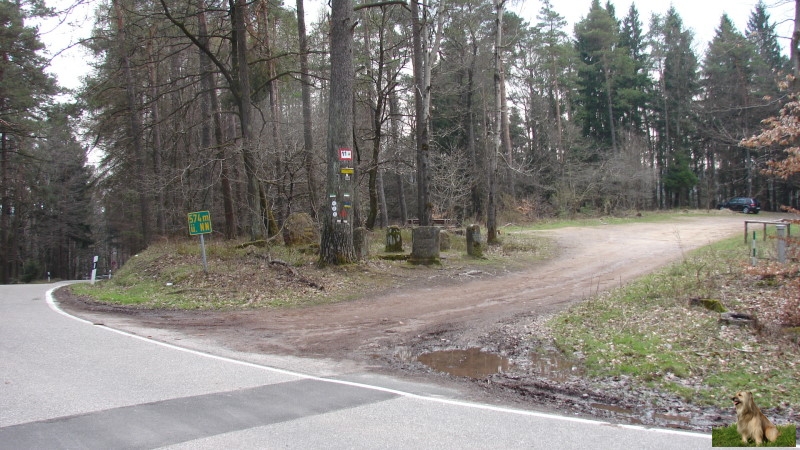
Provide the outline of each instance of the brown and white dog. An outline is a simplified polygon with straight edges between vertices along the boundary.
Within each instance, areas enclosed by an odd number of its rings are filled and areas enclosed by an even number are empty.
[[[757,445],[761,444],[765,438],[771,442],[775,442],[779,434],[775,425],[771,423],[754,402],[752,392],[744,391],[738,391],[732,399],[735,406],[737,415],[737,430],[741,436],[743,443],[747,443],[749,439],[753,439]]]

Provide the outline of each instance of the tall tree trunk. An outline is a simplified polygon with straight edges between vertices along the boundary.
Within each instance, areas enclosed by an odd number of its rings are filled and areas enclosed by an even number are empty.
[[[257,240],[263,238],[265,234],[264,219],[260,199],[261,188],[258,176],[258,163],[255,151],[252,132],[252,119],[251,90],[247,60],[247,35],[246,30],[247,0],[229,0],[232,11],[233,41],[233,59],[236,82],[233,88],[235,100],[238,108],[242,139],[242,154],[247,185],[246,195],[249,218],[249,232],[251,240]]]
[[[9,181],[8,140],[7,133],[3,132],[0,135],[0,283],[5,284],[10,283],[9,270],[10,239],[9,222],[8,218],[11,216],[11,204],[9,194]],[[2,100],[0,98],[0,105]]]
[[[398,97],[395,90],[391,90],[389,99],[390,117],[391,143],[394,153],[399,155],[400,149],[400,128],[401,116]],[[408,218],[408,213],[405,194],[403,175],[399,170],[397,173],[397,193],[400,210],[401,225],[406,225]],[[386,225],[388,226],[388,220]]]
[[[412,20],[413,64],[415,110],[416,163],[417,177],[417,197],[418,219],[421,226],[432,226],[432,204],[430,200],[429,149],[428,124],[425,112],[425,95],[427,88],[424,77],[424,52],[422,40],[426,29],[424,18],[420,17],[419,0],[411,0],[410,5]]]
[[[429,51],[427,44],[428,28],[429,17],[426,8],[420,11],[419,0],[411,0],[410,7],[412,22],[412,32],[413,54],[412,61],[414,81],[416,135],[417,197],[419,222],[421,226],[433,226],[432,215],[433,206],[430,197],[430,191],[431,175],[429,166],[430,156],[429,125],[431,98],[431,72],[437,56],[442,33],[444,0],[439,3],[440,14],[437,22],[437,26]]]
[[[564,157],[563,152],[563,129],[561,105],[561,97],[559,80],[557,75],[558,73],[557,61],[555,55],[551,54],[552,72],[553,82],[552,80],[553,88],[553,100],[555,104],[555,111],[557,126],[557,137],[556,148],[557,160],[563,160]]]
[[[791,56],[793,67],[794,80],[793,84],[797,92],[797,87],[800,82],[800,0],[795,0],[795,11],[794,24],[791,42]]]
[[[605,80],[605,87],[608,106],[609,124],[613,154],[617,154],[617,139],[612,100],[612,86],[609,62],[606,54],[604,53],[602,58],[603,60],[603,68]]]
[[[473,39],[472,46],[472,59],[468,72],[467,95],[466,102],[468,126],[467,127],[467,152],[472,168],[472,186],[471,190],[472,208],[472,213],[476,221],[482,221],[484,213],[483,205],[484,191],[483,187],[484,177],[483,165],[478,151],[476,147],[476,115],[474,110],[475,96],[475,86],[474,77],[477,55],[477,44]]]
[[[162,236],[166,236],[166,226],[164,206],[165,202],[162,174],[162,154],[163,146],[162,142],[159,105],[158,98],[160,93],[158,88],[159,84],[157,71],[158,57],[154,53],[152,45],[153,40],[152,29],[151,32],[151,38],[148,42],[147,48],[150,61],[148,68],[149,81],[150,85],[152,128],[152,150],[154,183],[156,199],[155,211],[156,225],[156,232]]]
[[[379,199],[380,211],[380,226],[384,228],[388,226],[388,209],[386,203],[386,199],[384,181],[384,170],[379,168],[377,175],[377,185]]]
[[[8,284],[10,280],[8,267],[9,263],[9,238],[10,236],[8,219],[11,214],[11,204],[9,196],[9,166],[8,135],[5,122],[0,122],[0,156],[0,284]],[[10,56],[7,49],[1,49],[2,59],[0,62],[0,81],[5,81],[5,70],[10,60]],[[6,100],[0,96],[0,111],[4,111],[6,106]]]
[[[493,142],[489,157],[489,189],[487,207],[487,244],[494,244],[498,243],[497,222],[497,198],[497,158],[501,150],[502,106],[502,78],[501,74],[502,70],[501,52],[502,46],[502,28],[505,0],[495,0],[494,5],[496,11],[495,26],[494,67],[494,96],[495,96],[493,133],[492,138]]]
[[[667,170],[666,163],[668,156],[671,152],[671,141],[670,134],[671,125],[670,120],[671,112],[666,93],[663,98],[664,118],[665,123],[663,140],[658,153],[657,160],[657,196],[657,201],[660,209],[666,208],[666,199],[663,181]],[[660,76],[662,87],[662,92],[666,92],[666,83],[664,79],[664,71],[662,70]]]
[[[383,30],[379,30],[380,35],[378,52],[377,74],[370,73],[371,77],[375,82],[370,84],[369,94],[371,98],[369,102],[371,111],[372,133],[372,150],[371,161],[368,172],[368,186],[369,208],[365,228],[370,230],[374,229],[379,207],[378,176],[380,168],[380,151],[383,137],[382,128],[382,119],[384,112],[385,99],[383,89],[384,65]],[[365,26],[364,47],[365,54],[372,55],[370,32],[369,26]]]
[[[378,175],[380,168],[379,155],[380,157],[380,142],[376,139],[380,134],[378,131],[377,136],[373,136],[374,140],[372,143],[372,157],[368,172],[368,187],[369,209],[364,227],[372,231],[374,229],[377,218],[380,202],[379,203],[378,180]]]
[[[217,158],[220,163],[220,187],[223,201],[223,205],[225,220],[225,235],[226,239],[235,239],[237,232],[237,223],[233,205],[233,194],[231,186],[231,165],[228,154],[227,147],[224,140],[221,112],[218,97],[216,93],[216,89],[211,90],[211,96],[215,135],[215,141],[218,149]],[[211,74],[212,85],[215,85]]]
[[[405,194],[405,187],[404,178],[402,173],[397,173],[397,182],[398,198],[400,209],[401,222],[404,226],[408,221],[408,211],[406,199]]]
[[[353,89],[354,85],[353,44],[354,13],[352,0],[331,0],[331,10],[330,31],[331,51],[330,60],[331,64],[327,159],[327,191],[329,206],[324,209],[320,251],[320,264],[325,265],[330,264],[335,265],[356,262],[356,257],[352,237],[352,221],[349,208],[345,208],[346,202],[353,202],[352,173],[342,173],[342,169],[352,167],[353,150]]]
[[[501,58],[500,63],[500,84],[501,106],[501,120],[502,142],[505,153],[506,171],[506,181],[508,188],[508,193],[512,198],[516,198],[515,185],[515,176],[513,164],[513,149],[511,140],[510,123],[506,90],[506,86],[504,65]]]
[[[317,186],[314,168],[313,140],[311,90],[310,92],[311,80],[308,65],[308,47],[304,13],[304,7],[303,0],[297,0],[297,12],[299,43],[299,58],[300,62],[303,124],[303,136],[304,140],[303,157],[307,179],[309,202],[308,210],[315,219],[317,216]]]
[[[288,171],[281,167],[282,163],[288,165],[289,158],[286,154],[287,150],[283,144],[282,134],[280,125],[281,121],[281,114],[279,92],[277,82],[277,73],[275,60],[272,56],[270,33],[270,26],[266,7],[267,2],[257,4],[259,9],[257,16],[260,23],[259,27],[262,31],[261,41],[262,51],[267,61],[267,74],[268,78],[267,89],[269,96],[269,107],[270,105],[272,147],[276,150],[276,165],[274,179],[281,180],[277,183],[278,197],[277,204],[275,208],[278,212],[277,222],[282,224],[290,212],[291,205],[290,197],[287,193],[287,187],[289,183],[286,178]],[[274,223],[276,219],[273,215],[273,211],[268,202],[270,197],[265,191],[262,195],[262,208],[266,211],[270,210],[265,216],[265,225],[271,237],[280,228]]]
[[[139,203],[141,241],[139,245],[143,248],[149,243],[150,237],[149,223],[150,209],[148,194],[147,176],[144,151],[142,141],[142,126],[138,111],[136,86],[129,53],[130,49],[125,31],[125,22],[119,0],[114,0],[113,5],[116,17],[118,32],[117,39],[122,60],[121,61],[125,83],[129,125],[128,132],[135,161],[136,181],[139,185],[138,193]]]
[[[212,130],[213,132],[213,141],[217,149],[217,158],[220,164],[220,186],[224,211],[224,234],[226,239],[233,239],[236,234],[236,224],[233,203],[233,196],[230,181],[230,171],[223,131],[221,112],[213,69],[213,65],[204,49],[199,49],[200,66],[202,71],[201,78],[201,84],[204,92],[202,105],[203,113],[203,123],[202,144],[204,148],[210,149],[212,141]],[[208,50],[208,34],[204,0],[198,0],[198,32],[201,46]]]

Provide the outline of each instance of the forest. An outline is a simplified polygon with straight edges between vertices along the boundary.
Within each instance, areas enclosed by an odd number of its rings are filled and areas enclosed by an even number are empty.
[[[738,30],[726,15],[720,17],[704,55],[674,8],[643,18],[633,3],[625,10],[594,0],[579,22],[570,28],[553,0],[543,0],[532,24],[507,9],[506,0],[392,0],[361,3],[335,0],[317,22],[306,24],[303,0],[291,4],[262,0],[96,0],[92,36],[81,43],[94,55],[94,67],[70,102],[56,101],[64,91],[46,71],[48,61],[32,19],[57,14],[40,0],[0,1],[0,284],[51,277],[70,280],[87,276],[93,255],[100,255],[100,271],[113,270],[154,241],[187,236],[187,213],[209,210],[216,239],[278,239],[289,215],[306,212],[323,228],[322,254],[328,228],[348,246],[353,226],[373,230],[415,219],[428,226],[434,218],[486,225],[491,239],[498,223],[679,208],[710,209],[731,196],[759,197],[766,212],[799,205],[796,175],[768,169],[788,157],[796,136],[765,141],[752,139],[792,101],[798,59],[783,54],[766,3],[755,3],[745,30]],[[99,149],[103,157],[90,165],[88,149]]]

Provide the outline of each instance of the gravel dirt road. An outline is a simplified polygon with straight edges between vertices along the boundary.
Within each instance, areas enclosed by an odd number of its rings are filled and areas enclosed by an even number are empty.
[[[536,263],[524,271],[500,275],[471,272],[456,274],[439,283],[436,279],[348,302],[295,309],[258,309],[242,311],[160,311],[130,310],[87,304],[62,294],[58,295],[62,306],[75,314],[106,325],[192,347],[249,354],[265,354],[316,359],[321,362],[313,371],[330,374],[344,371],[377,372],[449,384],[464,390],[470,398],[630,422],[702,430],[723,420],[718,411],[692,409],[676,399],[661,398],[662,410],[636,411],[636,404],[650,403],[656,393],[630,392],[625,379],[589,384],[580,378],[580,368],[566,369],[573,374],[549,373],[539,361],[529,359],[531,352],[551,352],[545,335],[536,339],[542,320],[592,295],[623,284],[684,257],[687,251],[742,232],[745,215],[714,211],[704,215],[689,215],[665,222],[563,228],[536,232],[554,239],[559,250],[554,258]],[[431,351],[479,348],[504,358],[505,373],[463,378],[446,375],[418,362],[418,357]],[[559,365],[554,358],[544,365]]]

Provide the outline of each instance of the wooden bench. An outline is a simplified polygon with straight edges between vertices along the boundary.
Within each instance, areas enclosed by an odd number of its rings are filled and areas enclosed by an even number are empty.
[[[448,226],[450,226],[452,222],[452,219],[434,218],[433,221],[433,225]],[[419,219],[413,218],[415,219],[408,219],[407,221],[407,225],[410,225],[415,226],[419,225]]]
[[[766,240],[767,230],[767,225],[786,225],[787,229],[787,237],[791,235],[791,222],[783,219],[776,221],[752,220],[744,220],[744,239],[745,245],[748,241],[748,228],[750,224],[763,224],[763,240]]]

